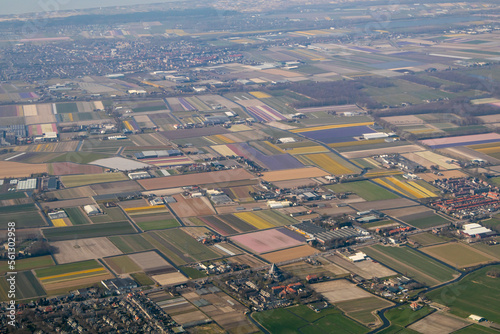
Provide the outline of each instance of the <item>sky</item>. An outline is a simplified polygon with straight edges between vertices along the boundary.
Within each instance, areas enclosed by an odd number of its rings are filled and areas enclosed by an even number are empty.
[[[8,0],[0,0],[0,15],[21,14],[25,13],[38,12],[42,13],[49,11],[84,9],[111,6],[119,6],[166,2],[172,2],[175,0],[83,0],[20,0],[16,1]]]

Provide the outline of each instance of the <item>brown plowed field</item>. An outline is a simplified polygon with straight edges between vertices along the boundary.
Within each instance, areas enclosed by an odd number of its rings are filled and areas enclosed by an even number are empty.
[[[267,253],[260,256],[271,263],[278,263],[295,259],[312,255],[319,251],[307,245],[297,247],[269,253]]]
[[[311,177],[319,177],[328,175],[330,174],[316,167],[309,168],[300,168],[267,172],[263,173],[262,179],[269,182],[282,181],[289,180],[302,179],[305,177],[313,178]]]
[[[159,189],[180,187],[201,184],[218,183],[220,187],[224,187],[224,184],[231,181],[245,180],[255,178],[253,175],[241,168],[229,170],[212,172],[183,175],[156,178],[139,180],[138,183],[147,190],[154,190]]]
[[[47,173],[47,164],[30,164],[20,163],[8,161],[0,161],[0,178],[13,177],[28,177],[35,173]]]
[[[216,214],[212,207],[209,201],[206,197],[194,198],[189,198],[185,199],[180,195],[175,195],[174,198],[178,201],[175,203],[171,203],[170,206],[175,213],[180,217],[185,218],[183,217],[204,216]]]
[[[99,174],[103,172],[103,168],[98,166],[88,165],[83,165],[77,164],[70,162],[58,162],[50,164],[49,170],[51,168],[51,174],[60,176],[64,175],[79,174]]]

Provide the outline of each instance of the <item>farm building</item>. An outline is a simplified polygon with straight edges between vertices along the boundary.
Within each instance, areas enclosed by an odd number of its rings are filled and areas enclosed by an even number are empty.
[[[143,159],[158,158],[176,156],[180,156],[184,154],[181,151],[177,150],[152,150],[150,151],[144,151],[136,153],[134,153],[135,158],[138,159]]]
[[[30,178],[32,179],[23,180],[18,182],[17,185],[17,190],[31,190],[36,189],[37,185],[37,179],[35,178]]]
[[[164,204],[164,199],[161,197],[157,197],[155,198],[150,200],[149,202],[151,206],[162,205]]]
[[[88,216],[95,215],[96,215],[102,212],[100,210],[96,205],[85,205],[83,208],[85,212],[86,212]]]
[[[59,210],[61,211],[52,212],[48,213],[48,215],[51,220],[56,219],[60,219],[67,218],[67,215],[65,211],[63,210]]]
[[[275,209],[289,207],[293,204],[289,201],[268,201],[267,204],[268,207],[272,209]]]
[[[220,205],[233,203],[232,199],[227,195],[225,194],[218,194],[216,195],[212,195],[211,198],[215,205]]]
[[[204,124],[210,124],[214,125],[219,124],[223,124],[230,121],[230,120],[227,115],[226,117],[225,115],[223,116],[206,116],[205,119]]]
[[[296,139],[292,137],[283,137],[278,139],[278,143],[292,143],[296,142]]]
[[[481,322],[488,320],[484,318],[477,315],[471,314],[468,318],[474,321]]]
[[[367,256],[365,253],[361,252],[358,252],[353,255],[349,256],[348,255],[349,260],[353,262],[357,262],[365,260]]]
[[[471,223],[469,224],[464,224],[462,230],[460,230],[460,233],[466,236],[474,238],[479,238],[488,237],[496,234],[497,233],[477,223]]]
[[[148,172],[144,171],[140,171],[142,172],[136,172],[128,173],[128,177],[132,180],[136,180],[141,179],[150,178],[151,176]]]
[[[389,137],[390,136],[386,133],[382,133],[376,132],[378,133],[366,133],[362,135],[365,140],[381,139]]]

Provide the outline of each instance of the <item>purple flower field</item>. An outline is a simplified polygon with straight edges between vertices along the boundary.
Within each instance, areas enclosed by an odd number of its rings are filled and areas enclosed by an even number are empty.
[[[289,154],[282,154],[269,156],[262,153],[246,143],[240,144],[241,148],[247,152],[244,156],[251,160],[256,160],[257,163],[261,162],[264,166],[271,171],[276,170],[289,169],[296,168],[300,168],[304,167],[302,163],[295,158]]]
[[[316,140],[320,141],[327,144],[334,143],[338,143],[352,141],[354,140],[353,136],[354,137],[360,136],[366,133],[373,133],[377,132],[366,126],[355,126],[353,127],[349,127],[329,129],[314,131],[306,132],[302,133],[305,137]]]

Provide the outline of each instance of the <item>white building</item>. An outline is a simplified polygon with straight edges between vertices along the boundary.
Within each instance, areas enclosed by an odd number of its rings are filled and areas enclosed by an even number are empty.
[[[492,235],[496,234],[495,232],[477,223],[471,223],[469,224],[464,224],[462,230],[460,230],[460,233],[469,237],[483,237]]]
[[[352,262],[357,262],[365,260],[367,256],[365,253],[361,252],[360,252],[355,253],[355,254],[348,257]]]
[[[151,176],[148,172],[144,171],[139,171],[141,172],[136,172],[128,173],[128,177],[132,180],[143,179],[152,177]]]
[[[380,139],[389,137],[390,136],[386,133],[378,132],[376,133],[371,133],[363,134],[363,139],[367,140]]]
[[[85,205],[83,208],[85,212],[86,212],[88,216],[95,215],[96,215],[102,212],[100,210],[96,205]]]

